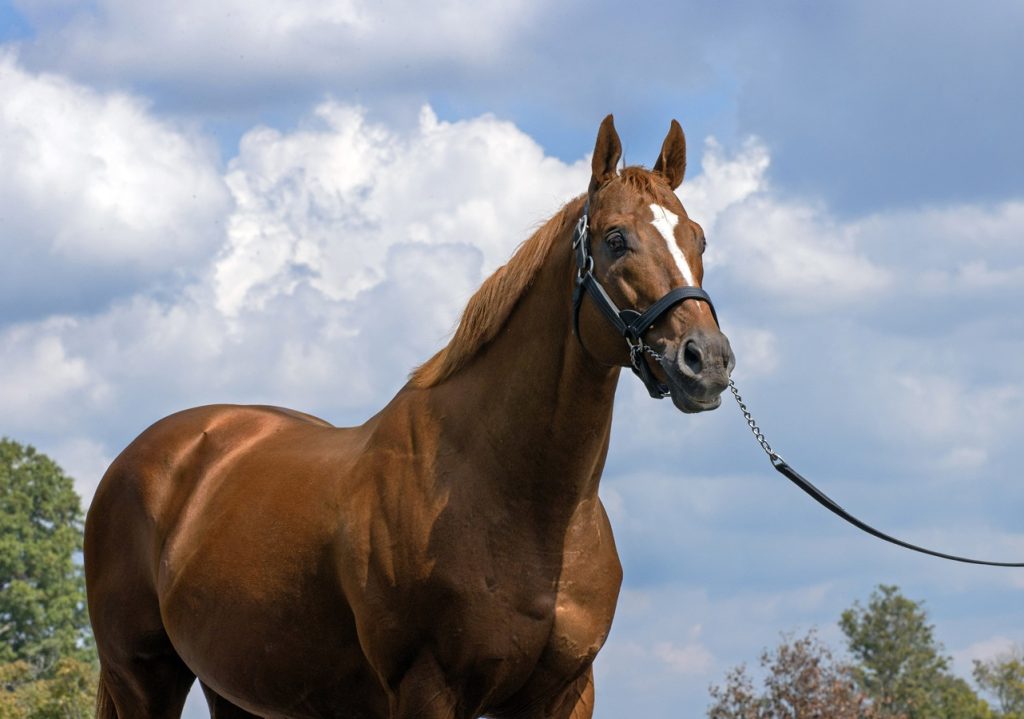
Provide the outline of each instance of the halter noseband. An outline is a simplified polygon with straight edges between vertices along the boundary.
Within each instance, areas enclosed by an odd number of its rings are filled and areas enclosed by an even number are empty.
[[[702,288],[686,286],[675,288],[667,293],[641,313],[632,309],[620,310],[593,274],[594,262],[589,245],[589,197],[585,202],[582,215],[574,229],[572,244],[577,266],[576,281],[573,297],[573,327],[575,335],[582,345],[579,329],[579,312],[585,292],[589,295],[599,310],[625,339],[629,348],[631,369],[645,385],[651,397],[661,399],[669,395],[669,388],[656,378],[645,354],[661,359],[660,355],[643,341],[643,335],[663,314],[676,305],[688,299],[703,301],[707,304],[717,324],[717,314],[709,296]]]

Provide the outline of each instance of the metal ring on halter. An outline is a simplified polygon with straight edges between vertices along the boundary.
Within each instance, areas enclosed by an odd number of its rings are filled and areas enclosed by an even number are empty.
[[[592,256],[588,254],[586,257],[586,261],[587,263],[585,267],[577,269],[577,279],[580,280],[587,274],[592,272],[594,268],[594,260]]]

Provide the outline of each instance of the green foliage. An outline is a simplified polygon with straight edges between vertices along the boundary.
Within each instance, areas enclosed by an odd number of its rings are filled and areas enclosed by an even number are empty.
[[[97,670],[93,663],[70,657],[65,657],[58,660],[45,677],[40,675],[28,662],[20,661],[0,666],[0,719],[82,719],[92,716],[95,701]]]
[[[74,557],[82,548],[82,511],[71,480],[56,463],[33,448],[0,437],[0,719],[74,719],[91,715],[95,695],[96,671],[86,611],[83,574]]]
[[[959,677],[948,674],[940,678],[937,687],[937,694],[939,698],[936,706],[939,713],[932,715],[938,719],[995,719],[999,715],[994,714],[989,704],[974,691],[967,681]]]
[[[708,719],[817,719],[823,717],[834,719],[881,719],[862,692],[857,689],[851,675],[851,667],[835,661],[829,649],[812,632],[798,639],[787,638],[772,652],[763,652],[759,663],[765,672],[762,692],[756,690],[744,667],[735,668],[727,676],[724,686],[712,686],[710,690],[714,702],[708,711]]]
[[[933,636],[933,627],[927,623],[925,611],[916,603],[900,595],[897,587],[882,585],[873,593],[866,608],[858,602],[842,614],[839,624],[847,639],[849,651],[858,662],[853,672],[857,682],[869,695],[895,713],[905,714],[911,719],[935,716],[936,684],[947,669],[947,660],[938,653]]]
[[[989,708],[964,681],[952,675],[949,668],[949,658],[942,654],[943,648],[934,638],[933,629],[921,604],[904,597],[895,586],[881,585],[872,594],[866,607],[857,602],[843,613],[839,624],[847,639],[848,648],[854,659],[854,677],[861,688],[878,705],[890,713],[913,719],[984,719],[991,716]]]
[[[82,549],[82,511],[72,480],[49,458],[33,449],[4,438],[0,440],[0,643],[0,662],[23,660],[36,665],[51,665],[61,656],[81,655],[89,636],[81,568],[74,560],[74,554]]]
[[[980,686],[998,696],[1002,710],[996,713],[967,683],[950,672],[950,660],[936,641],[922,604],[903,597],[896,586],[880,585],[871,595],[866,607],[857,602],[841,616],[839,624],[847,640],[850,663],[837,662],[812,633],[799,640],[785,639],[774,652],[763,652],[760,663],[765,675],[762,690],[758,691],[743,666],[730,670],[723,686],[711,686],[712,705],[707,712],[710,719],[962,719],[1024,719],[1024,665],[1020,653],[987,664],[975,662],[974,674]]]
[[[989,662],[974,661],[973,676],[981,689],[995,696],[1000,709],[996,715],[999,719],[1024,719],[1024,655],[1019,647],[1008,653]]]

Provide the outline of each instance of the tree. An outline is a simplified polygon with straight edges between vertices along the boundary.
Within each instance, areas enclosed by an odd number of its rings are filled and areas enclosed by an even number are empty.
[[[711,686],[713,703],[708,712],[709,719],[803,719],[807,718],[860,719],[1024,719],[1024,666],[1019,655],[987,665],[975,663],[975,675],[980,685],[999,696],[1004,713],[994,715],[990,706],[963,680],[950,672],[950,660],[935,639],[922,604],[903,597],[896,586],[880,585],[871,595],[866,607],[857,602],[842,614],[839,624],[847,640],[851,662],[838,662],[813,633],[796,640],[787,638],[772,652],[763,652],[760,663],[765,672],[762,691],[757,691],[744,666],[729,671],[724,686]]]
[[[0,641],[0,661],[24,660],[36,664],[53,664],[58,657],[81,654],[90,638],[85,608],[84,583],[81,568],[74,560],[74,554],[82,549],[82,511],[71,480],[54,461],[30,447],[4,438],[0,440]]]
[[[1008,653],[988,662],[974,661],[973,675],[979,686],[984,690],[995,696],[999,706],[997,716],[1001,719],[1024,719],[1024,654],[1019,646]]]
[[[0,719],[70,719],[89,715],[95,690],[95,662],[86,610],[82,569],[74,557],[82,549],[82,511],[72,481],[55,462],[34,448],[0,437]]]
[[[880,585],[872,594],[866,607],[857,602],[842,614],[839,625],[847,639],[848,649],[854,659],[853,676],[858,686],[886,713],[905,716],[909,719],[981,719],[992,716],[987,704],[977,696],[965,681],[952,675],[949,669],[949,658],[942,654],[943,648],[934,638],[933,629],[921,604],[902,596],[896,586]]]
[[[92,716],[96,693],[97,673],[94,664],[73,657],[65,657],[58,660],[45,677],[41,675],[28,662],[21,661],[0,665],[0,719],[82,719]]]
[[[761,653],[760,664],[765,671],[763,692],[757,692],[744,666],[730,670],[723,687],[712,686],[710,690],[714,702],[707,712],[710,719],[882,719],[855,684],[849,666],[835,661],[830,651],[812,632],[797,639],[784,637],[782,643],[772,652]]]

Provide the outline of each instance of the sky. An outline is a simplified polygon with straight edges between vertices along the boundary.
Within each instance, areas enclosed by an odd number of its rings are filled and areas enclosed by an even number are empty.
[[[973,6],[941,1],[647,3],[503,1],[300,0],[155,3],[137,0],[0,0],[0,434],[36,445],[71,473],[86,505],[110,460],[148,424],[178,409],[218,401],[290,406],[347,426],[365,421],[403,384],[408,372],[446,342],[469,295],[543,221],[588,185],[590,154],[601,118],[614,112],[627,163],[652,164],[673,117],[687,132],[690,170],[678,196],[709,237],[704,280],[737,355],[736,382],[774,447],[841,504],[884,530],[943,551],[1011,561],[1024,561],[1018,452],[1024,424],[1024,88],[1024,4],[1000,0]],[[597,718],[702,716],[710,685],[788,632],[815,628],[838,648],[838,614],[883,582],[924,604],[959,673],[1023,641],[1024,571],[956,565],[888,546],[837,521],[772,472],[731,400],[712,413],[683,416],[626,374],[619,384],[610,458],[601,484],[626,576],[612,633],[596,664]],[[185,716],[206,716],[194,695]]]

